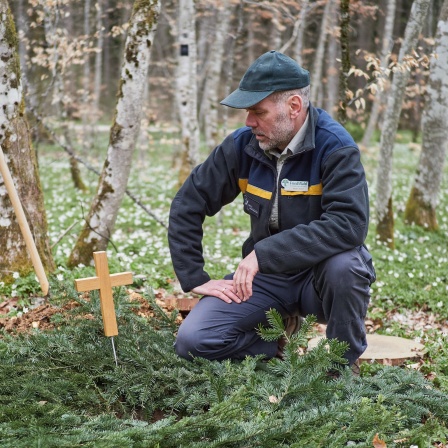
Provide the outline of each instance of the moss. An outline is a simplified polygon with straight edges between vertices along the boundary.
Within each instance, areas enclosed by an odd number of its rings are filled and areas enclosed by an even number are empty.
[[[389,198],[387,209],[385,216],[378,222],[376,232],[377,230],[377,236],[380,241],[386,243],[389,248],[394,249],[395,245],[394,244],[394,222],[393,213],[392,198]]]
[[[93,252],[97,250],[99,243],[98,239],[93,239],[87,244],[86,239],[90,232],[90,228],[86,225],[82,231],[74,248],[71,253],[67,262],[67,266],[72,269],[82,263],[87,266],[91,264],[93,259]]]
[[[11,11],[8,6],[6,13],[5,30],[5,34],[4,38],[10,48],[13,49],[11,58],[9,58],[9,61],[4,61],[5,62],[9,62],[10,69],[16,76],[15,80],[10,81],[10,86],[13,88],[18,88],[21,79],[20,64],[18,53],[18,40],[17,33],[13,17]]]
[[[157,1],[151,0],[136,0],[132,11],[131,22],[136,14],[142,12],[145,16],[144,20],[142,20],[136,23],[137,27],[136,35],[136,39],[147,36],[149,30],[153,29],[157,23],[158,17],[158,9],[156,11]],[[138,66],[138,61],[137,57],[138,51],[137,46],[130,44],[126,47],[125,55],[127,63],[132,63]],[[148,39],[146,42],[148,49],[152,44]]]
[[[116,120],[116,118],[114,118],[114,120],[113,124],[111,128],[110,135],[110,143],[112,146],[115,142],[119,141],[121,137],[121,133],[123,129],[123,126],[119,125]]]
[[[429,204],[424,201],[423,193],[414,186],[411,191],[409,198],[406,205],[405,214],[405,221],[409,224],[415,224],[431,231],[438,230],[438,224],[436,214],[436,210]]]

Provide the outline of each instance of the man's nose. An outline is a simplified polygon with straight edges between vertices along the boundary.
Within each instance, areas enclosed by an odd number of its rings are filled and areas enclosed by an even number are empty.
[[[247,114],[245,125],[249,127],[256,127],[256,121],[253,113],[249,111]]]

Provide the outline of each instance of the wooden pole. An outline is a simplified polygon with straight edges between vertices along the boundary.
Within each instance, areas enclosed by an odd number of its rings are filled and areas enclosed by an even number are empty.
[[[49,291],[49,283],[45,272],[32,235],[21,203],[15,187],[9,170],[7,165],[1,145],[0,146],[0,173],[2,176],[10,199],[14,210],[23,236],[27,247],[39,282],[43,293],[46,297]]]

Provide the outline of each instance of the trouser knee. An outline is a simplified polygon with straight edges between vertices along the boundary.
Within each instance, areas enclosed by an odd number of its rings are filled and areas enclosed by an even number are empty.
[[[330,309],[335,313],[334,306],[339,310],[337,320],[365,316],[370,296],[370,285],[374,278],[374,274],[358,249],[354,249],[336,255],[325,260],[315,267],[314,274],[314,286],[322,302],[326,319],[330,318]]]

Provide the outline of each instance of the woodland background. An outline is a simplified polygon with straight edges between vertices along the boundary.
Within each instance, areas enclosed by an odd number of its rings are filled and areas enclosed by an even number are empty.
[[[446,446],[448,435],[448,299],[448,191],[445,164],[447,134],[448,0],[393,1],[181,1],[177,2],[90,0],[0,0],[1,76],[0,141],[50,280],[50,296],[43,297],[1,178],[0,187],[0,435],[2,446],[140,446],[144,447],[343,446]],[[343,375],[339,381],[329,381],[326,375],[343,349],[335,342],[308,351],[306,340],[320,328],[310,325],[291,341],[285,363],[262,363],[257,358],[238,363],[187,362],[176,357],[172,348],[176,328],[185,314],[176,312],[170,301],[184,296],[176,283],[165,236],[170,201],[186,175],[231,129],[244,123],[244,113],[219,106],[219,101],[236,86],[252,60],[271,49],[282,50],[312,72],[312,104],[326,109],[346,126],[359,144],[370,190],[372,216],[367,244],[374,257],[377,273],[366,323],[368,331],[416,338],[425,345],[425,356],[397,367],[363,363],[361,379]],[[115,291],[119,333],[116,340],[119,365],[115,368],[109,341],[103,335],[98,293],[77,294],[72,280],[93,275],[91,260],[93,250],[107,250],[111,272],[133,271],[135,284]],[[205,223],[204,252],[209,273],[216,278],[234,269],[239,262],[241,245],[248,235],[248,223],[237,200]],[[280,322],[272,325],[281,333]]]
[[[445,156],[445,147],[442,121],[447,108],[447,82],[440,74],[446,67],[447,36],[444,27],[447,12],[442,1],[418,0],[412,3],[396,1],[382,3],[341,1],[291,2],[198,2],[182,0],[178,3],[85,1],[81,2],[16,0],[12,8],[17,26],[16,66],[21,67],[8,82],[11,92],[21,75],[26,101],[21,107],[29,114],[30,132],[22,130],[12,136],[29,134],[35,145],[42,141],[56,140],[69,153],[74,187],[83,190],[78,164],[86,165],[100,125],[110,123],[109,146],[99,185],[84,226],[69,258],[67,265],[90,264],[93,250],[105,250],[110,239],[131,170],[134,147],[139,147],[140,161],[151,144],[153,128],[178,130],[180,144],[174,147],[173,167],[181,184],[191,169],[201,161],[201,144],[209,152],[235,124],[244,120],[244,111],[222,109],[217,103],[236,85],[250,62],[269,49],[276,49],[289,54],[312,71],[311,101],[316,106],[325,108],[351,131],[362,148],[369,149],[379,124],[382,128],[376,184],[375,214],[378,238],[394,248],[394,209],[392,197],[392,163],[393,147],[398,129],[409,131],[416,143],[423,122],[423,149],[406,209],[405,220],[433,230],[439,228],[436,215]],[[5,254],[5,266],[24,265],[24,255]],[[35,234],[46,238],[45,220],[35,214],[30,221],[36,220]],[[50,251],[42,244],[41,251],[50,271],[54,267]],[[16,240],[12,225],[8,236],[0,237],[7,246]],[[35,177],[36,186],[39,181],[36,166],[30,163],[27,174]],[[5,108],[20,111],[20,107],[5,104]],[[33,159],[34,151],[28,143],[29,159]],[[18,170],[12,177],[24,177]],[[432,59],[433,71],[428,70]]]

